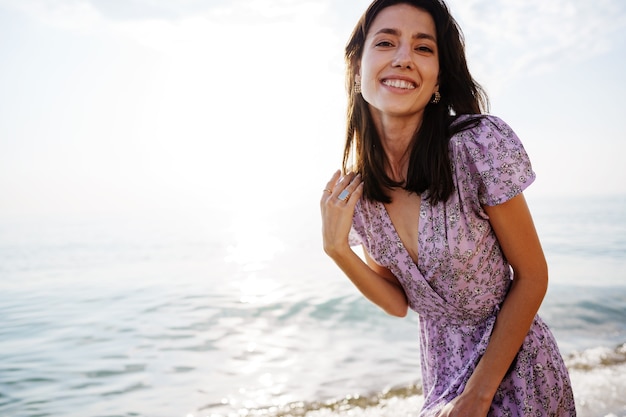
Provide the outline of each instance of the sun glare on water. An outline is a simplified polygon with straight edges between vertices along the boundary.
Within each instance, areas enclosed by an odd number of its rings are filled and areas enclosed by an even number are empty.
[[[246,220],[245,215],[233,215],[234,223],[231,229],[232,243],[228,245],[224,261],[235,268],[235,275],[239,277],[234,282],[240,295],[240,302],[245,303],[254,303],[272,296],[278,297],[280,285],[276,279],[263,273],[276,256],[285,251],[285,245],[283,241],[273,234],[270,226],[264,222],[260,222],[255,219]]]

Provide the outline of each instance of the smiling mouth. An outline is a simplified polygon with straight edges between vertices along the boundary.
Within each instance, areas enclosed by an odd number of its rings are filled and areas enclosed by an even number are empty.
[[[391,79],[387,79],[389,80],[383,80],[383,84],[387,86],[397,88],[411,90],[416,88],[415,84],[411,82],[403,80]]]

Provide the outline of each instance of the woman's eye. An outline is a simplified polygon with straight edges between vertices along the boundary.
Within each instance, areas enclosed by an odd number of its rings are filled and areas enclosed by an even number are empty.
[[[431,48],[427,46],[420,46],[415,49],[419,52],[424,52],[431,53],[433,52],[432,48]]]
[[[392,43],[388,41],[381,41],[376,44],[376,46],[387,47],[393,46],[392,45]]]

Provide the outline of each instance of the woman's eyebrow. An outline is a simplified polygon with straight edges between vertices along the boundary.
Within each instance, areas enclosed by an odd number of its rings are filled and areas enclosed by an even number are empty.
[[[383,28],[381,29],[375,33],[375,35],[382,34],[388,34],[396,36],[400,36],[401,32],[399,30],[391,28]],[[436,42],[436,38],[432,35],[427,33],[417,32],[419,33],[415,33],[412,37],[414,39],[425,39],[430,40],[434,42]]]
[[[417,33],[413,35],[413,39],[423,39],[430,40],[436,43],[436,37],[430,34],[424,33]]]

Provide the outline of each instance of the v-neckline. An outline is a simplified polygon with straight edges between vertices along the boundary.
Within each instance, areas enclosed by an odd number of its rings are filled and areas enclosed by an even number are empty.
[[[411,260],[418,270],[419,270],[420,259],[422,255],[421,241],[422,231],[422,219],[421,217],[423,201],[424,200],[422,194],[420,194],[420,203],[418,207],[418,214],[417,241],[417,259],[413,259],[410,253],[405,244],[402,240],[390,215],[385,204],[382,202],[378,202],[383,211],[386,218],[391,226],[391,229],[393,236],[396,240],[396,242],[402,244],[402,249],[405,253],[407,257]]]

